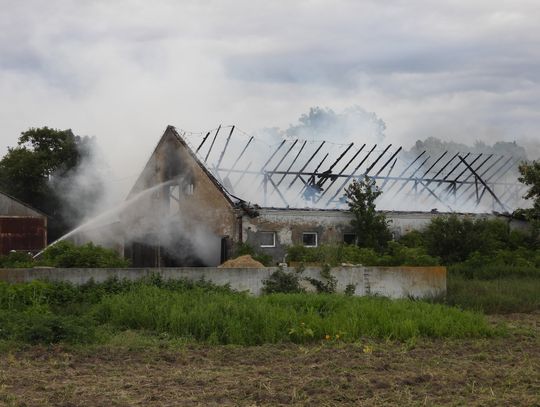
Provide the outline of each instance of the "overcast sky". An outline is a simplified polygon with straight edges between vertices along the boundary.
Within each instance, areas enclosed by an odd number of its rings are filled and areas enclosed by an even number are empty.
[[[124,1],[0,0],[0,134],[3,154],[7,145],[14,145],[20,132],[37,125],[73,129],[76,134],[96,136],[120,178],[137,175],[167,124],[194,131],[213,128],[220,124],[235,124],[246,132],[273,126],[287,128],[312,106],[328,107],[338,111],[354,105],[374,113],[386,123],[386,141],[408,145],[429,136],[464,142],[506,140],[530,143],[540,140],[540,1],[417,1],[338,1],[177,1]]]

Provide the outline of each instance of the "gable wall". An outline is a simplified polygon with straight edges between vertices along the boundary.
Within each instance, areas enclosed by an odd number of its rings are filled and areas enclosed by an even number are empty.
[[[18,216],[33,217],[44,218],[46,216],[17,201],[7,195],[0,193],[0,216]]]
[[[226,236],[233,240],[236,232],[236,216],[232,205],[193,157],[186,147],[171,130],[167,130],[131,192],[128,199],[147,189],[164,182],[171,181],[141,198],[121,215],[121,219],[126,237],[135,234],[146,242],[149,234],[159,236],[164,229],[168,229],[167,235],[179,234],[186,245],[175,243],[178,251],[185,250],[188,244],[193,251],[203,250],[210,260],[205,261],[205,265],[216,265],[220,263],[221,247],[221,239]]]

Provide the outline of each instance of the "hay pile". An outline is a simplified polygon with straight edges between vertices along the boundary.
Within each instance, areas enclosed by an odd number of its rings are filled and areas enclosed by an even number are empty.
[[[231,259],[218,266],[218,268],[260,268],[265,267],[263,264],[255,260],[249,255],[245,255],[234,258],[236,259]]]

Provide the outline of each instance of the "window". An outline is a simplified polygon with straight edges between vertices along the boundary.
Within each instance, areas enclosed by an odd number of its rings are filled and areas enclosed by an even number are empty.
[[[178,212],[180,208],[179,203],[180,205],[180,190],[178,185],[172,185],[169,189],[169,207],[170,213],[176,213]]]
[[[259,236],[260,247],[275,247],[275,232],[261,232],[260,231]]]
[[[302,238],[303,245],[307,247],[316,247],[318,242],[317,241],[317,233],[315,232],[304,232]]]
[[[193,195],[194,191],[194,185],[193,183],[189,183],[186,187],[186,192],[185,190],[186,195]]]
[[[343,242],[346,244],[353,245],[351,244],[356,244],[356,234],[354,233],[344,233],[343,238]]]

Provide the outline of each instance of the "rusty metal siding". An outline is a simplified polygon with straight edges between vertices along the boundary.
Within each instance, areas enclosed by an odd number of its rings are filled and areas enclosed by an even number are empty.
[[[8,254],[11,250],[32,251],[30,252],[38,251],[44,248],[46,244],[47,234],[46,218],[26,217],[0,217],[0,254]]]

